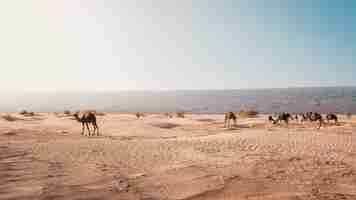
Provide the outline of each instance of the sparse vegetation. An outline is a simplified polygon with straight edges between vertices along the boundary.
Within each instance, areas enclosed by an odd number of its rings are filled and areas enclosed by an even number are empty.
[[[71,115],[71,111],[69,110],[65,110],[64,113],[66,115]]]
[[[143,115],[145,114],[138,112],[136,113],[135,114],[135,115],[138,119],[145,116]]]
[[[215,120],[214,119],[204,118],[202,119],[197,119],[197,121],[204,122],[215,122]]]
[[[5,115],[3,115],[2,118],[7,121],[13,122],[14,121],[22,120],[22,119],[15,117],[9,114]]]
[[[174,117],[169,113],[165,113],[165,116],[169,118],[170,118]]]
[[[260,114],[256,111],[252,110],[248,111],[244,111],[242,110],[238,113],[239,117],[246,118],[253,118],[258,116],[256,115]]]
[[[26,110],[22,110],[19,114],[24,116],[29,117],[35,116],[35,113],[33,112],[29,112]]]
[[[152,124],[152,126],[164,129],[172,129],[177,127],[180,125],[173,123],[159,123],[155,124]]]
[[[30,117],[35,116],[35,113],[33,112],[29,112],[23,116],[27,116]]]
[[[185,113],[183,112],[177,112],[177,117],[180,118],[184,118],[185,117]]]
[[[25,115],[28,114],[27,110],[22,110],[22,112],[21,110],[19,114],[21,115]]]
[[[95,111],[97,110],[88,110],[83,112],[87,112],[95,114],[97,116],[104,116],[105,114],[106,113]],[[75,113],[80,113],[80,111],[76,111]]]
[[[103,112],[96,112],[94,113],[98,116],[104,116],[106,114]]]
[[[352,117],[352,113],[351,112],[347,112],[349,113],[346,113],[346,117],[349,119],[353,118]]]

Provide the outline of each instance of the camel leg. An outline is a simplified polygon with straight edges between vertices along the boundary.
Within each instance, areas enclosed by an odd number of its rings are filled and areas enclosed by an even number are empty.
[[[93,128],[93,136],[95,136],[96,128],[94,124],[94,123],[91,124]]]
[[[99,136],[99,128],[96,123],[95,125],[97,133],[97,136]]]
[[[322,125],[322,120],[319,120],[319,125],[318,129],[320,129]]]
[[[98,137],[99,135],[99,130],[97,125],[94,121],[93,125],[94,129],[93,135],[95,135],[95,130],[97,134]]]
[[[82,124],[82,130],[81,135],[84,135],[85,127],[83,122]]]
[[[88,129],[89,136],[91,136],[90,129],[88,123],[86,123],[87,131]]]
[[[234,119],[234,125],[236,128],[237,124],[236,119]]]

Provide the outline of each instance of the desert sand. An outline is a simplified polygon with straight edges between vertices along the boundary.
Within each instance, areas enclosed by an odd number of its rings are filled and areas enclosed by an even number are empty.
[[[136,200],[140,199],[151,200],[161,199],[178,200],[202,200],[237,199],[262,200],[356,199],[356,118],[347,119],[341,115],[339,125],[330,124],[317,130],[317,124],[309,122],[301,123],[293,121],[289,126],[268,124],[266,116],[262,115],[256,118],[238,118],[236,128],[230,129],[224,128],[223,115],[188,115],[184,118],[175,118],[169,119],[162,114],[150,114],[138,120],[134,114],[107,113],[98,117],[101,136],[81,136],[81,124],[73,120],[71,116],[57,115],[50,113],[40,113],[32,118],[12,114],[20,119],[10,122],[0,118],[0,199],[115,199]]]

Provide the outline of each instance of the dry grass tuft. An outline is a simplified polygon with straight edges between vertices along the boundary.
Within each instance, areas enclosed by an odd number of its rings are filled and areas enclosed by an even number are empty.
[[[173,116],[169,113],[165,113],[164,115],[168,118],[173,118]]]
[[[152,126],[164,129],[171,129],[175,128],[179,126],[178,124],[170,123],[155,123],[157,124],[152,124]]]
[[[15,117],[9,114],[2,116],[3,119],[7,121],[13,122],[14,121],[23,120],[21,118]]]
[[[22,111],[21,110],[19,114],[21,115],[25,115],[29,113],[28,112],[27,110],[23,110]]]
[[[242,110],[238,113],[239,117],[244,118],[253,118],[257,117],[259,113],[258,112],[253,110],[248,111],[244,111]]]
[[[177,117],[180,118],[184,118],[185,117],[185,113],[183,112],[177,112]]]
[[[202,122],[214,122],[217,120],[206,118],[202,118],[204,119],[197,119],[197,121]]]
[[[105,116],[105,113],[101,112],[95,112],[95,115],[98,116]]]
[[[138,119],[145,116],[143,113],[138,112],[136,113],[135,114],[136,118],[138,118]]]
[[[33,112],[29,112],[26,110],[22,110],[19,114],[24,116],[29,117],[35,116],[35,113]]]
[[[346,113],[346,117],[349,119],[353,118],[352,117],[352,113],[351,112],[347,112],[349,113]]]

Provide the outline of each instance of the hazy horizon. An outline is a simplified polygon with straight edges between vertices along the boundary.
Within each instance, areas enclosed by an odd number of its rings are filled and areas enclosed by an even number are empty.
[[[0,112],[18,112],[22,110],[27,110],[37,112],[62,112],[65,110],[77,111],[75,110],[96,110],[106,112],[172,112],[183,111],[197,113],[218,113],[251,109],[266,113],[286,111],[287,112],[298,112],[315,111],[324,113],[327,112],[351,112],[356,113],[356,87],[311,87],[307,88],[291,88],[269,89],[217,90],[195,90],[137,91],[95,92],[91,91],[83,92],[39,92],[3,94],[0,104]]]
[[[166,0],[145,1],[131,0],[90,0],[86,1],[74,0],[67,0],[52,2],[40,0],[15,0],[0,2],[0,20],[2,27],[0,38],[0,65],[1,71],[0,92],[47,91],[88,91],[157,90],[205,90],[283,88],[306,87],[356,86],[356,60],[354,54],[356,48],[355,3],[348,1],[312,1],[272,0],[267,3],[255,0],[250,1],[236,0],[210,1]]]

